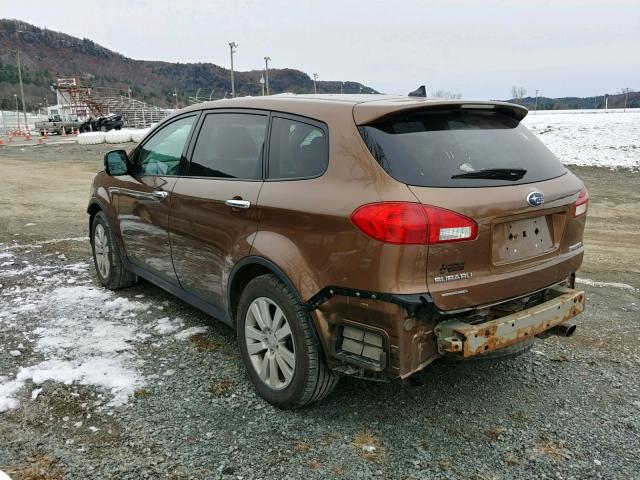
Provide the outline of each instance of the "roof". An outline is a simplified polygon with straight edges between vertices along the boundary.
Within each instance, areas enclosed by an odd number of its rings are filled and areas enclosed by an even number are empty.
[[[266,109],[306,115],[312,118],[314,108],[325,112],[329,110],[352,110],[356,124],[362,125],[399,112],[443,107],[462,108],[495,109],[508,111],[520,120],[526,116],[528,109],[519,105],[503,102],[492,101],[454,100],[393,95],[369,94],[280,94],[276,95],[252,97],[239,97],[195,104],[180,111],[197,110],[211,108],[243,108]]]

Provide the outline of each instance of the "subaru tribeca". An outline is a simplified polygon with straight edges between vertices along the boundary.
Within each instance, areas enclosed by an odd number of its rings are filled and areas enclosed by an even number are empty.
[[[130,153],[119,149],[105,155],[105,169],[94,178],[88,210],[93,254],[98,280],[109,289],[128,287],[140,276],[236,329],[240,353],[252,384],[264,399],[281,408],[297,408],[326,397],[343,374],[369,379],[407,378],[443,355],[461,359],[499,357],[525,352],[537,337],[573,334],[572,318],[584,310],[584,293],[574,289],[575,273],[583,260],[583,233],[588,202],[587,190],[521,122],[528,111],[521,106],[497,102],[473,102],[387,96],[299,96],[291,95],[216,101],[190,106],[161,121]]]

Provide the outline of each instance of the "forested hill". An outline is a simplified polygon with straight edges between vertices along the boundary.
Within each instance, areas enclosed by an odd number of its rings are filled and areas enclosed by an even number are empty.
[[[0,109],[15,109],[14,93],[19,95],[16,50],[20,50],[25,97],[28,109],[36,109],[48,94],[48,103],[55,103],[50,87],[58,77],[78,77],[91,86],[117,88],[124,94],[130,86],[133,97],[160,106],[175,106],[173,93],[176,88],[181,107],[185,105],[189,96],[194,96],[200,88],[200,95],[208,97],[213,88],[213,98],[219,98],[231,90],[229,69],[210,63],[175,63],[156,61],[134,60],[101,46],[86,38],[81,39],[62,33],[40,28],[18,20],[0,19]],[[290,68],[269,70],[270,93],[292,92],[297,93],[313,93],[313,80],[304,72]],[[260,79],[262,70],[235,73],[236,92],[240,95],[258,95],[261,91]],[[342,81],[317,81],[317,93],[339,93]],[[343,93],[377,93],[373,89],[356,82],[346,81],[343,85]]]

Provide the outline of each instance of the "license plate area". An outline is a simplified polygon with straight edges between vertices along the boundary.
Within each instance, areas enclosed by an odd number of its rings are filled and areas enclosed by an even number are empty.
[[[497,266],[525,260],[547,254],[555,249],[553,234],[553,221],[551,215],[541,216],[499,223],[495,224],[493,228],[492,251],[493,264]]]

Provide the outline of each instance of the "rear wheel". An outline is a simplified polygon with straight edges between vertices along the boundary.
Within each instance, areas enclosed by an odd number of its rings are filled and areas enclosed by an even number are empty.
[[[98,212],[95,216],[92,223],[91,240],[94,263],[99,281],[105,287],[113,290],[127,287],[133,285],[136,279],[135,275],[125,269],[123,262],[118,251],[114,235],[103,212]]]
[[[290,409],[302,407],[323,398],[331,392],[340,378],[326,366],[319,343],[316,338],[309,313],[299,304],[288,288],[272,274],[257,277],[248,284],[241,296],[238,309],[237,324],[237,334],[240,352],[249,376],[258,393],[271,404],[280,408]]]

